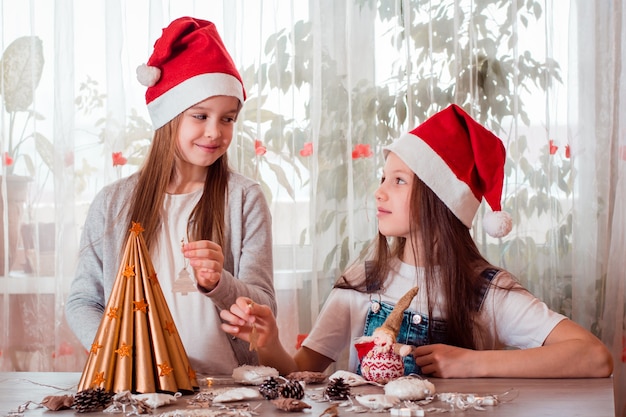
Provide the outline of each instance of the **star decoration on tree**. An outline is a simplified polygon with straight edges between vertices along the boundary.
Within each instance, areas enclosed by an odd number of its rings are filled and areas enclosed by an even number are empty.
[[[140,312],[146,313],[147,311],[148,304],[145,300],[142,300],[138,301],[133,301],[134,307],[134,311],[142,311]]]
[[[130,277],[134,277],[135,275],[135,270],[134,265],[127,265],[124,270],[123,275],[128,278]]]
[[[166,376],[170,374],[173,370],[173,368],[171,368],[167,362],[166,362],[162,364],[158,364],[158,366],[161,370],[159,375],[162,376]]]
[[[187,372],[190,379],[196,379],[196,372],[190,367],[188,367],[188,372]]]
[[[92,381],[92,385],[95,386],[97,386],[101,384],[105,381],[104,374],[104,372],[97,372],[94,377]]]
[[[107,312],[107,317],[111,320],[119,318],[118,312],[118,308],[116,307],[111,307],[109,310],[108,314]]]
[[[132,223],[131,232],[133,232],[136,236],[140,234],[144,231],[144,228],[139,224],[141,223],[133,222]]]
[[[131,353],[131,346],[126,344],[127,343],[122,343],[122,345],[117,349],[114,351],[121,357],[129,357]]]
[[[103,346],[95,342],[91,345],[90,353],[97,354],[98,352]]]
[[[164,328],[166,330],[167,330],[170,335],[174,334],[176,331],[175,323],[170,321],[166,321]]]
[[[148,275],[148,279],[151,283],[155,285],[159,285],[158,277],[157,276],[156,272],[153,272]]]

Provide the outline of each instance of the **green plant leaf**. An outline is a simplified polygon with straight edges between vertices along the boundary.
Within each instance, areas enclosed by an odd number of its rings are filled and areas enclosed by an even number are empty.
[[[51,141],[46,137],[38,132],[34,132],[35,143],[36,149],[42,160],[45,165],[52,171],[54,166],[54,147]]]
[[[324,261],[323,268],[324,271],[328,271],[332,269],[333,263],[337,252],[339,248],[339,245],[335,245],[334,247],[330,249],[326,256]]]
[[[295,194],[293,189],[286,175],[284,169],[280,165],[271,163],[266,163],[269,167],[274,173],[279,184],[280,184],[293,200],[295,200]]]
[[[5,50],[0,61],[0,70],[2,73],[2,88],[0,91],[3,95],[6,111],[9,112],[26,111],[31,105],[33,101],[34,92],[38,85],[41,78],[44,63],[43,52],[43,48],[41,39],[35,36],[25,36],[15,39]]]

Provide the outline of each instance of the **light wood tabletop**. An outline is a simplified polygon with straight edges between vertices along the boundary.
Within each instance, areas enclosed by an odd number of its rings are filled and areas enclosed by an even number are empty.
[[[484,406],[482,410],[470,407],[464,410],[456,409],[453,415],[466,417],[481,416],[515,417],[520,416],[576,416],[615,417],[613,386],[613,378],[581,379],[447,379],[428,378],[435,385],[436,393],[463,394],[475,394],[479,396],[496,396],[499,400],[498,404]],[[65,417],[76,414],[73,408],[52,413],[46,408],[36,406],[47,396],[74,395],[81,373],[25,372],[0,372],[0,416],[46,416]],[[310,384],[306,386],[304,402],[313,407],[301,412],[286,413],[267,400],[243,401],[260,416],[308,415],[314,417],[321,416],[330,404],[316,399],[326,386],[326,382],[321,384]],[[171,404],[153,410],[152,415],[157,416],[178,410],[177,416],[194,416],[203,415],[199,409],[189,405],[196,394],[186,394]],[[368,385],[351,388],[353,404],[357,404],[356,395],[383,394],[383,388]],[[354,415],[371,416],[391,415],[391,411],[358,413],[347,405],[342,405],[338,410],[338,416]],[[438,400],[423,406],[426,416],[441,414],[441,407],[451,407]],[[93,412],[85,415],[89,417],[112,416],[101,412]],[[223,389],[227,386],[201,386],[201,390]],[[21,413],[13,413],[28,402],[33,402]],[[216,406],[204,410],[206,416],[215,415],[208,411]],[[234,408],[238,403],[227,403]]]

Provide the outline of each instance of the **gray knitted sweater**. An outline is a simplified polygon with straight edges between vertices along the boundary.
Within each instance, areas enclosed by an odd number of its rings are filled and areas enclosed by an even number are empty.
[[[89,349],[93,342],[120,265],[120,254],[128,236],[128,204],[139,175],[135,174],[104,187],[96,196],[89,209],[81,238],[79,260],[66,304],[66,314],[69,325],[84,346]],[[246,296],[269,306],[276,312],[276,304],[273,283],[273,269],[271,223],[271,215],[259,184],[237,173],[231,173],[228,181],[227,226],[228,234],[223,252],[225,257],[222,276],[216,288],[203,294],[210,298],[218,309],[229,308],[239,296]],[[255,352],[249,352],[247,343],[229,338],[239,364],[257,364]]]

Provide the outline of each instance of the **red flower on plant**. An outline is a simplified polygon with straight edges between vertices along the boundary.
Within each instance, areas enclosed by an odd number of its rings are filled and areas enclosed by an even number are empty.
[[[66,167],[70,167],[70,166],[74,165],[74,152],[70,151],[69,151],[65,153],[64,158],[64,162]]]
[[[255,140],[255,144],[254,145],[255,149],[255,153],[257,156],[261,156],[265,154],[267,151],[266,146],[265,148],[260,140]]]
[[[571,154],[570,146],[568,145],[566,145],[565,148],[565,156],[568,160],[570,158]]]
[[[352,152],[352,159],[367,158],[371,157],[373,154],[369,144],[356,144]]]
[[[123,156],[122,152],[113,152],[112,157],[113,162],[113,166],[122,166],[126,164],[128,159]]]
[[[64,356],[72,355],[74,352],[74,348],[70,343],[63,341],[60,345],[58,351],[53,352],[52,355],[53,358]]]
[[[14,160],[13,159],[8,153],[9,152],[5,152],[4,155],[3,161],[5,166],[9,166],[13,164]]]
[[[299,152],[301,156],[306,157],[311,156],[313,153],[313,146],[312,142],[308,142],[304,143],[303,147]]]
[[[558,146],[554,145],[554,141],[552,140],[553,139],[549,140],[549,151],[550,155],[554,155],[556,152],[558,148]]]

